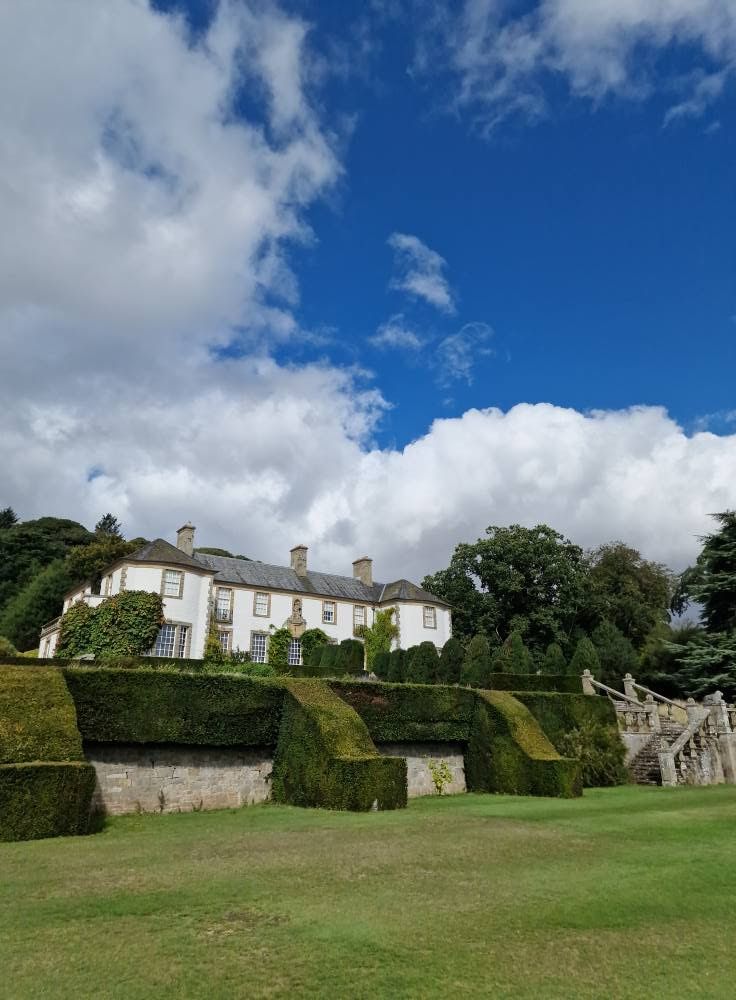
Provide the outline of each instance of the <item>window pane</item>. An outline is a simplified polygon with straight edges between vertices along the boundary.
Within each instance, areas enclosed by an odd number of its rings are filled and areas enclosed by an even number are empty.
[[[299,665],[301,662],[301,641],[298,639],[292,639],[290,642],[288,652],[288,665]]]
[[[174,648],[176,626],[169,624],[164,624],[159,631],[157,638],[152,651],[152,656],[165,657],[172,657]]]
[[[431,607],[424,607],[424,626],[428,628],[432,628],[436,627],[435,609]]]
[[[361,625],[365,624],[365,607],[361,606],[354,606],[354,623],[357,625]]]
[[[216,617],[218,621],[231,621],[232,591],[226,588],[218,588],[216,598]]]
[[[323,622],[333,623],[335,620],[335,603],[327,601],[323,603]]]
[[[188,633],[188,626],[179,625],[178,628],[178,649],[177,654],[179,658],[184,658],[186,654],[186,645]]]
[[[266,662],[266,635],[259,633],[251,633],[251,661],[261,663]]]
[[[256,593],[255,600],[255,614],[262,616],[267,616],[269,612],[269,598],[267,593]]]
[[[178,597],[180,593],[181,585],[180,587],[182,574],[178,571],[166,570],[164,576],[164,596],[169,596]]]
[[[230,633],[225,631],[219,631],[218,634],[218,638],[221,648],[223,652],[229,652],[230,646]]]

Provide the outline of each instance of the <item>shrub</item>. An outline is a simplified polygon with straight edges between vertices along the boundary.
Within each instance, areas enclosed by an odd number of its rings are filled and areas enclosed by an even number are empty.
[[[517,631],[512,631],[495,655],[492,662],[492,671],[502,673],[510,673],[522,675],[533,673],[533,660],[531,654],[525,645],[521,634]]]
[[[328,636],[322,629],[317,628],[306,629],[301,638],[302,656],[302,660],[304,667],[318,665],[321,654],[321,648],[328,643]],[[317,650],[320,650],[315,659],[313,659]]]
[[[391,651],[390,655],[388,673],[388,681],[396,683],[402,683],[406,678],[406,651],[400,648]]]
[[[436,683],[439,664],[439,659],[436,647],[433,642],[426,640],[419,645],[411,659],[407,673],[407,680],[412,683],[423,684]]]
[[[95,667],[65,667],[63,673],[76,708],[78,726],[84,740],[100,742],[169,743],[215,745],[273,746],[276,741],[284,692],[280,683],[231,674],[199,672],[195,674],[159,669],[119,670]]]
[[[356,675],[360,675],[364,673],[365,650],[363,644],[359,640],[350,638],[342,641],[338,648],[335,664],[335,668],[337,675],[347,674]]]
[[[132,590],[121,592],[107,599],[94,609],[78,601],[62,616],[59,639],[56,651],[59,657],[76,657],[87,654],[104,657],[143,655],[154,645],[159,630],[164,621],[162,597],[158,594]]]
[[[330,685],[335,692],[356,710],[366,724],[372,739],[381,743],[422,742],[465,742],[468,738],[474,703],[474,692],[458,687],[414,685],[410,684],[384,684],[360,682],[334,681]]]
[[[10,656],[13,657],[18,657],[20,654],[13,644],[6,638],[0,635],[0,657]]]
[[[373,624],[368,627],[363,627],[361,634],[365,647],[365,661],[367,670],[372,671],[375,657],[379,652],[390,652],[392,642],[398,635],[398,628],[394,621],[394,609],[390,608],[385,610],[376,612]]]
[[[460,683],[465,652],[461,642],[455,638],[450,638],[443,647],[440,656],[438,671],[438,682],[444,684],[456,684]]]
[[[373,663],[373,673],[380,679],[385,681],[389,679],[389,670],[391,655],[390,651],[382,650],[376,654]]]
[[[610,727],[595,723],[593,720],[584,720],[579,726],[563,735],[559,742],[560,752],[566,756],[578,759],[581,763],[583,786],[588,787],[603,787],[624,784],[628,779],[628,773],[624,763],[625,749],[618,732]]]
[[[568,667],[569,673],[577,676],[581,676],[586,668],[596,677],[600,672],[600,662],[595,647],[589,638],[583,637],[577,643],[573,656],[570,661]]]
[[[543,674],[562,675],[566,674],[568,665],[563,653],[562,649],[558,643],[554,642],[549,644],[545,652],[540,665]]]
[[[293,637],[288,628],[282,627],[273,631],[270,635],[268,642],[268,663],[277,670],[286,670],[288,666],[288,651]]]
[[[378,755],[365,725],[356,713],[325,684],[315,680],[286,680],[287,692],[273,769],[273,794],[275,801],[296,805],[359,811],[399,808],[406,805],[406,764],[405,759]]]
[[[467,648],[462,667],[461,680],[463,684],[478,688],[485,688],[489,683],[491,671],[491,664],[490,649],[487,637],[481,633],[472,638]]]
[[[63,762],[84,760],[81,738],[76,723],[75,707],[60,671],[53,668],[0,666],[0,764],[13,764],[43,761]]]
[[[0,841],[26,840],[87,833],[90,821],[90,805],[95,783],[95,772],[92,766],[84,762],[37,762],[0,766]]]

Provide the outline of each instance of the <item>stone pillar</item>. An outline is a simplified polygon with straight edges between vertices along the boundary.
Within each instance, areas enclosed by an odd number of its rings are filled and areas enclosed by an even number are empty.
[[[644,704],[649,728],[651,732],[661,732],[661,727],[660,718],[657,705],[652,695],[648,694],[645,699]]]
[[[627,672],[625,675],[623,683],[624,687],[624,693],[630,698],[637,700],[639,700],[634,686],[634,680],[631,674]]]
[[[582,687],[584,695],[595,695],[595,689],[591,682],[594,679],[589,669],[586,668],[583,672],[581,680],[582,680]]]
[[[696,723],[700,720],[702,714],[699,707],[693,698],[689,697],[686,704],[686,708],[688,723],[690,725]]]
[[[724,781],[729,784],[736,784],[736,733],[731,732],[722,734],[717,737],[718,747],[720,755]]]
[[[663,752],[658,754],[663,786],[670,787],[677,785],[677,771],[675,763],[674,755],[668,752]]]

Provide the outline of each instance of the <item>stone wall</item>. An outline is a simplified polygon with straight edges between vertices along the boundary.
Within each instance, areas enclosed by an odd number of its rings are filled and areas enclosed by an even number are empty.
[[[443,788],[443,794],[454,794],[466,792],[463,749],[462,745],[449,743],[398,743],[396,744],[377,744],[377,751],[383,755],[405,757],[407,764],[407,792],[409,798],[437,794],[430,767],[431,762],[437,764],[444,761],[448,766],[453,779]]]
[[[271,799],[272,752],[268,749],[256,750],[216,747],[110,744],[86,743],[85,755],[95,769],[97,779],[92,808],[114,815],[141,812],[174,812],[204,809],[235,808]]]

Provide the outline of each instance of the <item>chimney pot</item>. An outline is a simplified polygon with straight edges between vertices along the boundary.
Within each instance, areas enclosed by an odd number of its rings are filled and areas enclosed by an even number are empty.
[[[362,557],[353,562],[353,577],[359,580],[365,585],[369,587],[373,585],[372,568],[372,559],[368,557]]]
[[[290,553],[291,557],[291,568],[300,576],[307,576],[307,546],[303,545],[297,545],[291,549]]]
[[[177,530],[177,548],[190,556],[193,556],[195,527],[191,522],[187,522]]]

